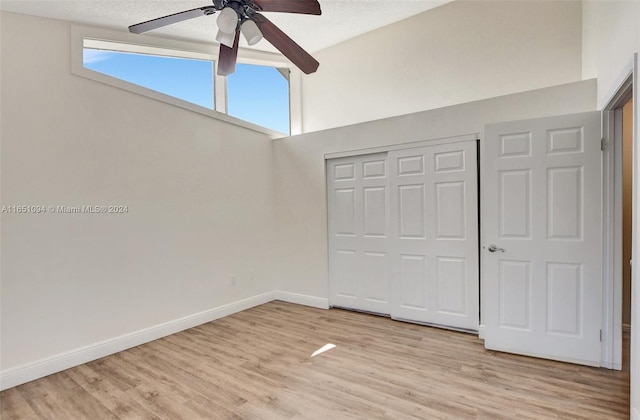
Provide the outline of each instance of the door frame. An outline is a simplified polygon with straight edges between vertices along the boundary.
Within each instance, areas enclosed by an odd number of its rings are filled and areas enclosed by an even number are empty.
[[[622,364],[622,111],[621,107],[633,96],[633,63],[630,62],[602,110],[602,136],[604,147],[602,164],[603,188],[602,204],[603,208],[603,221],[602,225],[603,235],[603,305],[602,328],[602,355],[601,366],[609,369],[622,370]]]
[[[396,150],[400,150],[446,144],[469,141],[475,141],[480,140],[480,133],[471,133],[445,137],[402,143],[397,143],[376,147],[370,147],[338,152],[324,153],[325,167],[326,170],[326,162],[331,159],[346,157],[353,157],[361,155],[388,152]]]

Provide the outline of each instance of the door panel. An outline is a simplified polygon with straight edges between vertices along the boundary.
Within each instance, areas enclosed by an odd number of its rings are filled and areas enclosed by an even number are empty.
[[[366,187],[363,189],[364,211],[364,235],[368,237],[385,237],[387,229],[387,214],[386,210],[387,204],[387,200],[386,187],[382,186],[383,187]]]
[[[398,305],[404,308],[426,311],[427,307],[426,300],[426,285],[423,279],[427,277],[426,262],[426,257],[423,255],[399,255],[399,264],[400,262],[399,272],[398,295],[395,299],[394,305]]]
[[[327,162],[327,175],[329,218],[329,274],[330,304],[332,305],[384,314],[390,314],[389,303],[390,274],[387,169],[386,153],[336,159]]]
[[[466,266],[467,262],[466,258],[437,257],[437,306],[436,308],[439,313],[446,313],[454,315],[463,316],[467,316],[467,283]]]
[[[499,282],[499,309],[500,318],[499,323],[500,327],[521,329],[522,330],[527,330],[531,328],[531,266],[530,261],[525,261],[501,260],[499,263],[499,272],[498,276]]]
[[[457,182],[449,182],[437,183],[435,188],[436,214],[436,239],[465,239],[466,229],[465,223],[467,210],[465,200],[465,182],[455,181]]]
[[[335,234],[341,236],[356,236],[355,221],[355,188],[342,188],[334,190],[334,204],[335,226]]]
[[[547,181],[547,238],[554,240],[581,240],[583,223],[582,214],[584,203],[582,188],[582,166],[576,167],[566,167],[548,168],[546,177]]]
[[[601,190],[600,113],[594,112],[574,115],[487,125],[483,143],[483,206],[482,210],[483,244],[482,258],[483,320],[485,327],[485,344],[486,348],[599,366],[600,360],[601,295]],[[488,245],[496,245],[497,250],[490,253]]]
[[[358,289],[355,276],[358,268],[356,250],[336,249],[332,254],[332,276],[333,281],[332,287],[335,297],[349,306],[348,302],[357,300],[358,294]]]
[[[525,170],[512,170],[500,171],[498,175],[499,215],[499,237],[503,239],[511,238],[530,239],[531,233],[531,218],[532,210],[531,187],[531,171],[527,169]]]
[[[476,141],[468,141],[389,152],[390,218],[393,222],[393,279],[391,314],[393,318],[410,320],[470,330],[478,330],[478,275],[477,174]]]
[[[425,239],[426,232],[425,227],[426,223],[425,218],[426,213],[425,204],[425,187],[421,184],[416,185],[405,185],[399,186],[398,192],[399,226],[399,237],[405,239]]]

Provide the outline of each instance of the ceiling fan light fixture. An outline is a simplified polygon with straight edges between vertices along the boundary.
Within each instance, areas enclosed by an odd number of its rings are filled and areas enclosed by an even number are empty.
[[[233,8],[229,7],[225,7],[220,13],[217,19],[217,24],[220,31],[224,33],[230,34],[234,34],[237,27],[239,17],[237,12]]]
[[[233,45],[235,40],[235,33],[226,33],[221,30],[219,30],[216,36],[216,41],[217,41],[221,44],[226,46],[233,49]]]
[[[264,37],[254,21],[249,18],[242,23],[241,27],[241,31],[243,35],[247,41],[248,45],[254,45],[260,41]]]

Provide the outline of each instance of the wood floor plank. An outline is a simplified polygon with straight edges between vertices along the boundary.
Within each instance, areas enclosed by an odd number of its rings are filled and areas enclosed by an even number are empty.
[[[111,382],[108,378],[92,369],[89,365],[85,364],[64,372],[80,386],[88,392],[98,401],[117,416],[119,417],[123,416],[139,418],[153,418],[154,416],[149,412],[142,409],[135,399],[129,397],[127,393],[123,391]]]
[[[11,388],[0,393],[0,418],[15,419],[36,419],[40,418],[37,414],[31,407],[28,402],[17,388]]]
[[[629,370],[611,371],[485,350],[482,341],[472,335],[399,322],[386,318],[341,310],[320,310],[276,301],[10,389],[0,393],[0,418],[5,419],[170,419],[434,419],[466,418],[489,419],[623,419],[629,417]],[[312,353],[330,342],[337,346],[312,358]]]

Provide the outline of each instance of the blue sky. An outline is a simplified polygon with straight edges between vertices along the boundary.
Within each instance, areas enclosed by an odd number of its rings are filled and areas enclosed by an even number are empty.
[[[90,49],[84,48],[84,67],[96,71],[146,87],[210,109],[214,109],[214,90],[213,63],[210,61]],[[237,63],[236,72],[227,77],[228,114],[259,125],[289,134],[289,92],[288,81],[273,67],[251,65]]]
[[[228,103],[228,114],[288,134],[289,130],[289,87],[288,82],[276,68],[243,64],[237,63],[235,72],[227,77]]]

